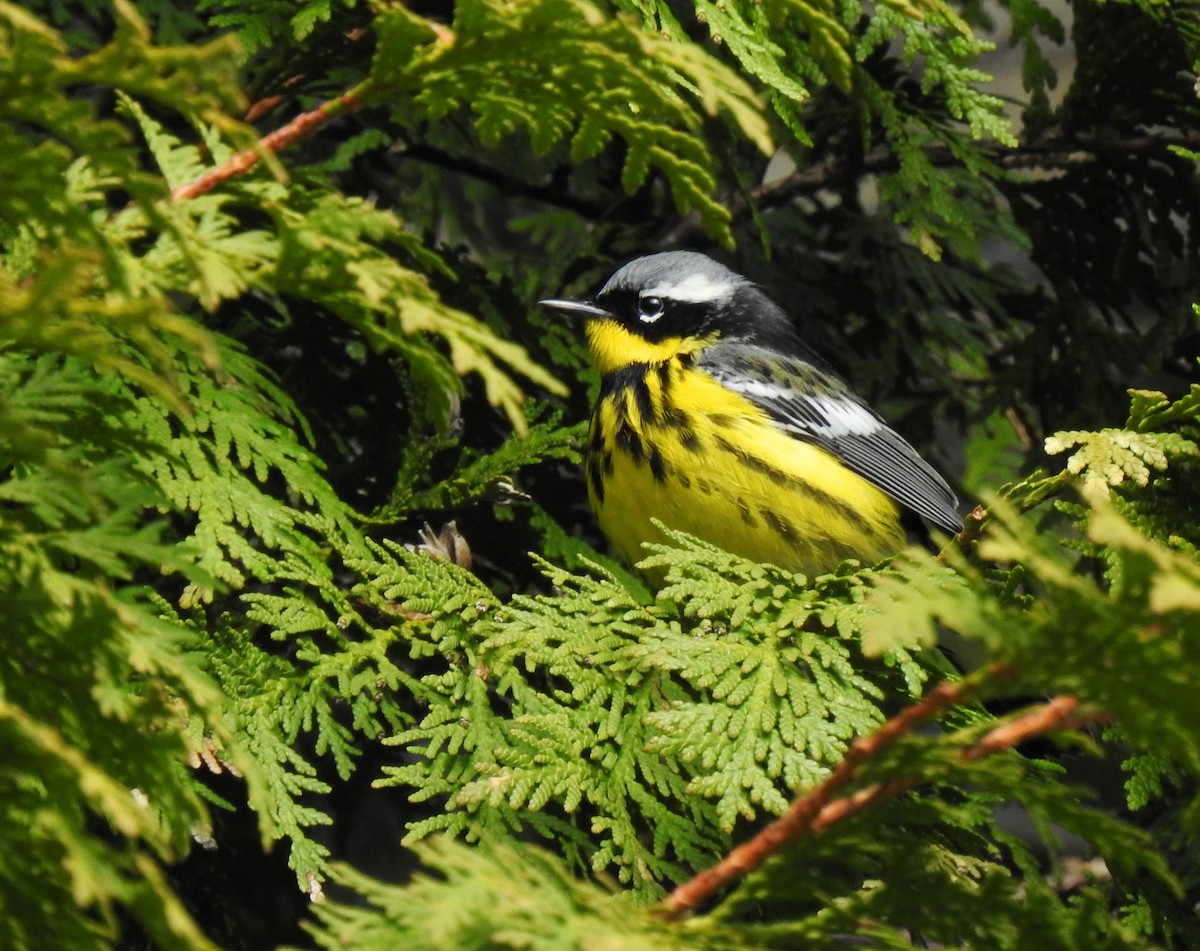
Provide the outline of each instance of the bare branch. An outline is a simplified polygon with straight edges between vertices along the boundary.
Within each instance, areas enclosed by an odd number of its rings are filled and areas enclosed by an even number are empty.
[[[276,153],[302,138],[308,137],[336,116],[362,108],[366,103],[351,91],[298,116],[282,127],[266,135],[252,148],[239,153],[222,165],[175,189],[172,193],[172,199],[185,200],[210,192],[224,182],[252,168],[268,153]]]
[[[997,663],[958,683],[940,685],[919,701],[905,709],[873,734],[855,741],[840,764],[822,784],[794,801],[786,813],[746,842],[733,849],[724,859],[676,888],[658,907],[663,917],[671,921],[695,909],[722,888],[755,869],[790,842],[819,833],[842,820],[876,804],[906,792],[918,784],[918,779],[905,777],[868,786],[838,799],[834,795],[854,781],[861,766],[888,746],[947,709],[965,701],[985,683],[1010,674],[1008,669]],[[1100,714],[1078,716],[1078,699],[1062,694],[1017,718],[999,725],[958,755],[961,762],[972,762],[993,753],[1016,746],[1032,737],[1100,719]]]

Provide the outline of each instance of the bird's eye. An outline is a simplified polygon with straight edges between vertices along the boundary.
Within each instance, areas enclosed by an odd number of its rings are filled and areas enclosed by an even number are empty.
[[[654,296],[644,296],[639,299],[638,308],[638,316],[641,321],[647,323],[651,323],[662,317],[665,311],[664,303],[661,298]]]

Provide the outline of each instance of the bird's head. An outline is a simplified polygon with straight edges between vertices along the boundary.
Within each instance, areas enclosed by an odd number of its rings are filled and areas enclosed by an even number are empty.
[[[796,336],[785,314],[755,284],[701,253],[679,251],[647,255],[623,265],[590,300],[552,299],[539,301],[542,305],[585,320],[592,355],[602,375],[616,372],[630,365],[663,363],[681,353],[696,352],[718,340],[757,343],[784,350]]]

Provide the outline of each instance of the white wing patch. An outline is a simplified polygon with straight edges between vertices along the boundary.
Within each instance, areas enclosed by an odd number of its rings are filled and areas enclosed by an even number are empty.
[[[746,377],[727,377],[722,379],[725,386],[752,399],[770,401],[786,406],[802,402],[808,404],[808,410],[798,422],[804,430],[823,437],[834,439],[850,435],[868,435],[884,427],[873,413],[857,402],[836,396],[821,394],[809,395],[800,393],[794,388]]]
[[[729,298],[738,287],[747,282],[743,279],[730,280],[737,275],[717,276],[700,272],[693,272],[677,280],[663,281],[651,287],[646,287],[641,290],[642,296],[657,296],[680,302],[697,303],[713,302]]]
[[[814,424],[812,428],[824,430],[825,434],[833,438],[849,435],[867,435],[880,429],[883,425],[874,414],[856,402],[836,397],[818,395],[806,398],[828,422],[823,426]]]
[[[718,377],[727,388],[743,394],[743,395],[773,400],[783,400],[793,398],[796,390],[790,388],[778,386],[769,382],[738,376],[725,376],[718,373]]]

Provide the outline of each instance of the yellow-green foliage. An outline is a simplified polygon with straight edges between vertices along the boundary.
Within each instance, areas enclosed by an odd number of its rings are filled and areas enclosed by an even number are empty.
[[[1014,138],[980,67],[982,11],[957,2],[465,0],[412,5],[323,0],[0,2],[0,853],[0,949],[259,948],[295,940],[301,916],[320,947],[820,947],[840,945],[1107,948],[1196,945],[1197,683],[1200,389],[1177,398],[1139,389],[1120,430],[1118,375],[1178,374],[1193,329],[1185,302],[1199,218],[1185,156],[1147,143],[1147,129],[1194,129],[1196,97],[1181,76],[1197,39],[1185,11],[1077,5],[1078,76],[1059,115],[1050,106],[1051,69],[1039,43],[1063,29],[1035,0],[1009,3],[1033,101],[1024,128],[1078,130],[1059,175],[1011,174],[1047,153]],[[1017,419],[1016,433],[1071,455],[1060,473],[1038,450],[1004,471],[1012,484],[967,549],[804,578],[668,533],[646,557],[668,583],[657,593],[599,551],[576,474],[590,378],[575,331],[533,311],[539,296],[585,290],[617,260],[680,238],[737,249],[746,272],[787,285],[786,300],[862,389],[885,382],[890,411],[921,442],[921,420]],[[956,669],[932,645],[951,632],[972,662],[1002,661],[1010,675],[864,765],[860,783],[912,781],[914,790],[781,854],[684,924],[656,919],[644,905],[721,856],[831,774],[853,743]],[[966,765],[959,754],[996,722],[983,705],[1058,691],[1114,718],[1080,745],[1124,761],[1128,817],[1061,777],[1055,748],[1040,763],[1013,752]],[[1108,872],[1070,896],[994,815],[997,802],[1020,801],[1038,828],[1076,831],[1105,860]],[[798,160],[801,174],[781,190],[757,188],[776,149]],[[255,143],[300,116],[310,124],[278,155]],[[1020,273],[984,263],[998,242],[1030,266]]]

